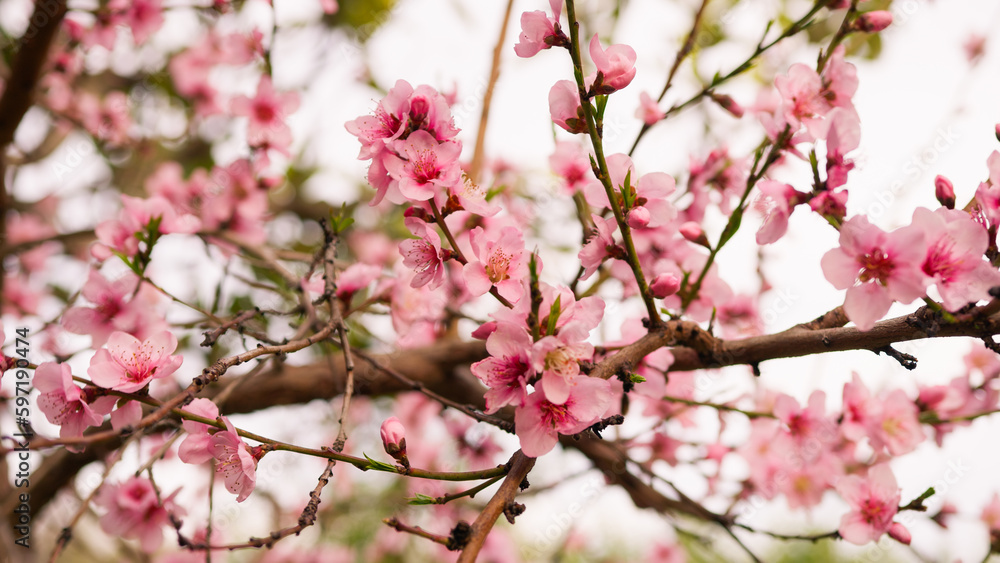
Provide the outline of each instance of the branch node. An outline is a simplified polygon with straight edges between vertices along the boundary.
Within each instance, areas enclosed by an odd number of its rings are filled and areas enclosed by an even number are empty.
[[[917,366],[917,358],[909,354],[903,353],[896,350],[889,345],[872,350],[877,354],[884,354],[896,360],[907,370],[914,370]]]

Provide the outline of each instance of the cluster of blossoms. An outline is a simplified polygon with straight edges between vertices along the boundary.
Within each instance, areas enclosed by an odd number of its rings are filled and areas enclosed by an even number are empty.
[[[720,276],[714,257],[734,229],[713,246],[704,227],[713,207],[738,223],[750,193],[764,218],[755,240],[761,246],[781,240],[795,207],[805,205],[840,231],[840,242],[816,261],[830,284],[846,293],[843,312],[862,331],[871,330],[893,304],[938,297],[945,315],[987,298],[1000,282],[996,237],[1000,221],[1000,151],[988,159],[989,175],[966,210],[956,209],[954,187],[942,176],[934,183],[941,209],[916,209],[909,225],[887,233],[861,215],[847,219],[848,184],[862,128],[853,100],[858,74],[840,46],[822,56],[816,68],[797,63],[775,79],[774,88],[748,110],[720,91],[704,94],[736,119],[755,112],[773,150],[766,159],[738,156],[723,145],[691,159],[684,188],[665,172],[641,173],[627,153],[604,154],[599,142],[604,109],[636,76],[636,52],[627,44],[603,45],[595,33],[586,45],[593,73],[555,82],[547,95],[551,119],[561,130],[548,164],[578,208],[583,237],[576,254],[580,269],[570,284],[542,281],[542,260],[529,250],[531,213],[509,195],[511,170],[501,163],[466,165],[452,112],[455,96],[399,79],[371,114],[349,121],[345,128],[359,140],[376,204],[406,205],[401,222],[412,237],[396,244],[385,235],[357,230],[343,238],[359,261],[337,271],[336,284],[311,266],[298,282],[304,308],[329,289],[332,318],[350,316],[354,297],[373,286],[364,305],[387,301],[400,348],[432,344],[468,318],[462,307],[489,293],[498,305],[471,335],[484,341],[488,357],[471,364],[471,372],[484,386],[486,414],[512,417],[523,454],[538,458],[554,449],[561,437],[599,431],[628,411],[657,420],[651,440],[630,442],[651,452],[643,466],[651,472],[659,460],[675,466],[692,445],[701,460],[718,465],[732,452],[746,461],[750,472],[735,500],[783,495],[790,509],[814,509],[834,490],[849,505],[838,528],[839,537],[859,545],[888,536],[909,544],[910,532],[899,519],[901,491],[889,462],[918,448],[933,430],[938,445],[955,428],[997,409],[1000,361],[984,348],[968,356],[966,373],[943,385],[920,386],[914,395],[899,389],[872,392],[856,373],[844,386],[841,411],[828,411],[824,392],[814,392],[804,406],[786,393],[757,396],[746,444],[694,443],[678,440],[673,426],[693,427],[695,405],[743,413],[734,406],[699,402],[694,372],[674,371],[675,357],[663,347],[605,379],[594,376],[593,365],[664,325],[653,313],[709,325],[705,334],[730,338],[759,334],[763,328],[753,296],[737,294]],[[98,224],[91,256],[101,263],[116,255],[141,275],[159,236],[193,232],[227,253],[244,243],[265,246],[269,190],[283,180],[268,173],[273,155],[291,157],[292,133],[287,120],[300,107],[298,94],[277,91],[270,75],[270,51],[261,32],[225,34],[209,31],[165,66],[195,125],[217,117],[234,118],[251,154],[222,164],[188,168],[176,162],[161,163],[145,180],[145,197],[124,196],[118,217]],[[106,422],[119,431],[145,421],[140,401],[179,369],[178,341],[164,319],[165,298],[136,274],[110,280],[94,268],[78,294],[89,303],[68,305],[59,324],[69,332],[91,336],[90,385],[80,386],[67,363],[44,362],[37,367],[38,406],[73,451],[86,429]],[[114,48],[117,27],[127,26],[137,46],[163,25],[160,0],[109,1],[94,10],[94,21],[69,20],[70,50],[57,52],[42,84],[43,103],[61,127],[78,126],[112,149],[139,137],[130,98],[121,91],[73,96],[89,47]],[[379,430],[385,451],[406,469],[443,467],[437,458],[444,446],[418,430],[433,421],[444,425],[446,438],[475,466],[494,466],[501,449],[491,437],[476,436],[470,419],[448,419],[434,402],[417,395],[400,399]],[[198,397],[183,407],[185,436],[176,453],[183,463],[212,465],[238,503],[247,500],[257,485],[257,465],[270,446],[250,446],[212,400]],[[138,541],[146,553],[158,549],[171,516],[181,515],[175,492],[164,497],[149,479],[135,477],[119,484],[106,483],[95,500],[105,532]],[[524,12],[515,54],[529,58],[553,47],[580,50],[563,31],[563,1],[550,0],[550,11]],[[59,245],[48,241],[16,257],[22,277],[4,280],[5,310],[35,311],[25,277],[40,270]],[[620,340],[595,349],[596,331],[609,321],[604,298],[643,297],[647,316],[624,319]],[[211,78],[216,69],[266,63],[252,95],[221,92]],[[9,244],[32,243],[57,234],[41,214],[16,211],[7,223]],[[816,173],[807,192],[771,177],[788,157],[809,161]],[[887,12],[869,12],[855,18],[851,31],[878,32],[892,21]],[[636,114],[648,128],[669,114],[644,91]],[[1000,496],[995,495],[981,515],[1000,546]],[[656,545],[650,557],[660,561],[684,560],[674,545]],[[423,438],[407,451],[404,427]],[[446,491],[433,484],[413,492],[441,496]],[[494,541],[481,554],[513,552]],[[442,507],[449,522],[462,518],[457,508]],[[709,494],[716,494],[721,469],[709,478]],[[336,1],[322,0],[324,13],[336,12]],[[322,560],[353,556],[340,551]],[[588,290],[576,285],[597,279]]]

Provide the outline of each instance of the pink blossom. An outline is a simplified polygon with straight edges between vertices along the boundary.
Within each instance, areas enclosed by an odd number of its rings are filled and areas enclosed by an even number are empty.
[[[571,194],[581,189],[588,184],[596,182],[592,172],[588,154],[579,143],[568,141],[558,141],[554,152],[549,158],[550,166],[555,173],[566,181],[567,192]]]
[[[59,244],[49,239],[57,235],[56,231],[50,223],[41,219],[37,214],[18,213],[9,217],[6,226],[7,244],[12,246],[28,242],[47,241],[22,250],[17,253],[17,257],[26,272],[34,272],[44,269],[49,258],[59,251]]]
[[[322,8],[325,14],[329,15],[337,13],[339,9],[339,5],[337,0],[319,0]]]
[[[609,381],[584,376],[580,382],[571,389],[567,400],[559,404],[551,402],[547,399],[543,390],[539,389],[529,395],[524,405],[515,410],[515,425],[523,453],[531,457],[538,457],[549,452],[557,444],[559,434],[571,435],[582,431],[599,420],[611,403],[612,397]]]
[[[722,108],[734,117],[738,119],[744,117],[745,109],[728,95],[712,92],[710,95],[711,99],[715,102]]]
[[[247,132],[248,142],[253,148],[265,144],[285,150],[292,142],[291,130],[284,121],[299,108],[299,95],[295,92],[279,93],[274,89],[270,76],[264,73],[260,78],[254,98],[239,95],[232,100],[231,107],[234,115],[249,117],[249,122]]]
[[[404,259],[403,265],[412,269],[415,273],[410,285],[415,288],[430,284],[430,289],[435,289],[444,283],[445,269],[443,258],[444,254],[441,245],[439,235],[423,221],[414,217],[407,217],[404,222],[408,229],[419,238],[405,240],[399,244],[400,252]]]
[[[74,383],[69,365],[46,362],[36,368],[33,384],[41,393],[37,401],[38,407],[51,423],[60,426],[60,437],[65,438],[80,437],[87,427],[101,425],[104,415],[110,412],[117,398],[108,396],[96,397],[92,389],[88,391],[80,388]]]
[[[380,276],[382,272],[381,266],[359,262],[350,265],[342,272],[338,275],[336,281],[336,296],[345,302],[349,302],[355,293],[369,286],[369,284]]]
[[[578,256],[585,271],[580,280],[586,280],[598,269],[606,257],[616,255],[618,248],[612,234],[617,230],[618,224],[613,216],[605,219],[597,215],[592,215],[596,231],[580,251]]]
[[[685,240],[694,243],[702,245],[707,245],[708,243],[707,238],[702,228],[697,222],[691,221],[687,221],[679,226],[678,230]]]
[[[789,216],[794,208],[805,194],[801,194],[790,185],[771,180],[763,180],[758,183],[759,194],[754,206],[764,214],[764,220],[756,235],[757,244],[763,245],[773,243],[782,237],[787,230]]]
[[[440,143],[428,132],[420,130],[413,133],[405,140],[399,140],[394,143],[393,147],[402,157],[391,154],[385,156],[383,163],[391,178],[396,181],[399,192],[406,199],[412,201],[425,201],[461,182],[460,170],[458,162],[462,147],[458,142],[448,141]]]
[[[652,125],[661,120],[665,116],[665,112],[659,107],[657,101],[652,98],[645,90],[639,94],[640,106],[636,112],[636,117],[641,120],[647,125]]]
[[[444,207],[455,199],[462,209],[483,217],[491,217],[497,214],[502,208],[498,205],[489,203],[486,198],[487,192],[484,188],[472,181],[468,176],[463,174],[460,181],[449,187],[448,192],[436,192],[435,201],[439,207]]]
[[[393,452],[399,451],[405,449],[405,428],[397,417],[393,416],[385,420],[382,424],[380,430],[380,435],[387,453],[393,454]]]
[[[849,194],[847,190],[841,190],[839,191],[824,191],[813,197],[809,202],[810,208],[821,216],[833,219],[838,222],[842,222],[847,213],[846,206]]]
[[[802,441],[813,439],[830,442],[833,423],[825,414],[825,393],[821,391],[815,391],[810,395],[806,408],[801,408],[796,400],[787,394],[779,394],[774,403],[774,415],[787,426],[789,434],[797,440]]]
[[[838,108],[833,109],[828,115],[829,127],[827,134],[827,155],[826,168],[827,174],[826,187],[830,190],[840,187],[846,184],[849,171],[854,168],[854,162],[846,158],[846,154],[858,148],[860,144],[860,120],[853,108]]]
[[[892,23],[893,19],[892,13],[886,10],[876,10],[861,14],[854,22],[854,28],[860,31],[870,33],[874,33],[882,31]]]
[[[687,563],[688,559],[687,552],[683,546],[677,543],[670,543],[658,541],[649,552],[646,561],[654,561],[657,563]]]
[[[851,507],[851,511],[843,516],[838,530],[842,538],[851,543],[862,545],[879,539],[884,533],[888,532],[901,541],[910,534],[899,524],[892,521],[897,512],[900,499],[900,491],[891,469],[885,463],[869,468],[867,477],[852,475],[843,478],[836,483],[837,492],[844,498]]]
[[[128,131],[132,123],[127,96],[122,91],[111,91],[105,97],[103,102],[99,102],[94,96],[87,94],[81,96],[77,102],[77,112],[85,128],[97,138],[117,146],[123,145],[128,139]]]
[[[587,131],[587,124],[581,104],[579,91],[575,82],[567,80],[560,80],[555,83],[550,90],[548,98],[551,117],[554,123],[569,132],[575,134]]]
[[[123,12],[122,17],[126,25],[131,28],[133,38],[136,45],[144,44],[149,37],[161,27],[164,21],[162,8],[160,0],[134,0],[130,2],[126,0],[113,0],[107,4],[109,9]]]
[[[247,499],[254,489],[256,484],[256,466],[262,451],[257,447],[257,456],[252,452],[250,447],[241,440],[232,424],[226,417],[222,418],[226,426],[226,430],[217,432],[211,436],[209,448],[216,461],[216,473],[222,475],[226,487],[229,492],[237,495],[237,502],[242,502]]]
[[[101,528],[109,535],[131,539],[139,539],[143,552],[152,553],[161,546],[163,539],[163,527],[170,525],[170,515],[181,516],[186,512],[174,502],[178,490],[163,499],[162,505],[158,499],[152,483],[148,479],[141,477],[133,477],[122,483],[105,484],[95,498],[94,504],[108,511],[100,518]]]
[[[794,462],[779,470],[784,472],[785,478],[776,480],[779,491],[785,495],[789,509],[803,508],[808,509],[818,505],[822,500],[824,494],[838,477],[843,476],[842,466],[834,456],[826,452],[821,452],[813,459],[802,459],[801,455],[790,450],[786,455]]]
[[[635,229],[643,229],[648,227],[652,217],[650,211],[645,207],[641,206],[637,206],[628,211],[626,221],[630,228]]]
[[[407,348],[429,345],[437,339],[442,328],[441,324],[445,314],[445,309],[448,304],[448,296],[442,292],[433,290],[426,284],[413,288],[412,281],[418,274],[410,271],[397,269],[397,278],[389,295],[391,307],[390,309],[392,325],[398,337],[396,344],[402,348]]]
[[[602,49],[597,33],[591,40],[589,49],[591,57],[597,68],[599,79],[595,78],[596,83],[591,87],[599,94],[608,94],[626,87],[634,78],[636,71],[635,67],[636,53],[630,46],[622,44],[611,45],[607,50]]]
[[[911,226],[888,233],[869,223],[865,216],[857,216],[844,223],[840,232],[840,247],[829,251],[822,257],[821,264],[825,277],[838,289],[848,289],[843,310],[861,331],[870,330],[876,321],[886,314],[893,300],[906,304],[925,294],[927,283],[926,278],[920,270],[920,265],[926,254],[926,247],[923,241],[923,234],[918,227]]]
[[[858,441],[866,436],[869,428],[874,426],[880,415],[880,407],[878,402],[873,400],[869,391],[857,373],[853,373],[851,382],[846,383],[843,390],[843,414],[841,422],[841,431],[848,440]]]
[[[572,326],[560,331],[558,335],[546,336],[534,343],[531,351],[532,367],[538,372],[542,373],[540,387],[544,389],[548,401],[557,404],[563,404],[571,394],[571,389],[588,377],[580,375],[580,361],[590,361],[593,357],[594,349],[593,345],[582,340],[590,331],[575,330],[582,327]]]
[[[384,420],[380,428],[380,434],[383,444],[384,450],[391,456],[399,461],[405,466],[410,465],[407,459],[405,435],[405,428],[398,418],[394,416]]]
[[[794,132],[801,124],[812,125],[810,132],[815,130],[820,118],[830,109],[830,104],[822,95],[823,88],[821,78],[812,68],[800,63],[795,63],[789,68],[786,75],[780,75],[775,78],[775,85],[781,95],[781,111],[786,122],[792,126]],[[815,137],[821,138],[825,135],[813,133]]]
[[[195,233],[201,228],[201,221],[196,217],[186,212],[179,213],[174,204],[162,197],[156,196],[145,199],[122,195],[123,208],[121,215],[121,222],[132,234],[144,230],[155,220],[159,220],[158,229],[159,234],[182,233]]]
[[[559,28],[559,21],[561,14],[562,0],[550,0],[550,7],[554,16],[549,18],[544,11],[534,11],[522,13],[520,20],[522,30],[518,42],[514,47],[515,52],[519,57],[526,58],[532,57],[541,50],[549,48],[554,45],[566,45],[566,38]]]
[[[877,451],[884,447],[894,456],[899,456],[913,451],[926,438],[918,418],[919,412],[912,399],[908,398],[903,390],[897,389],[880,399],[879,404],[880,408],[872,423],[869,437],[873,448]]]
[[[653,296],[660,299],[667,297],[676,293],[680,287],[680,279],[676,276],[669,273],[657,275],[649,285],[650,290]]]
[[[216,428],[203,423],[184,419],[182,425],[187,435],[180,445],[178,451],[178,456],[184,463],[195,464],[201,464],[213,458],[211,450],[211,437]],[[219,410],[217,405],[209,399],[201,398],[196,398],[183,408],[184,411],[209,419],[217,419],[219,415]]]
[[[146,283],[139,286],[139,278],[130,272],[113,281],[108,280],[95,270],[90,270],[87,281],[81,290],[81,295],[88,301],[94,304],[94,307],[75,306],[66,311],[61,320],[63,327],[70,332],[91,335],[93,347],[103,346],[112,332],[119,331],[126,332],[140,339],[144,339],[153,334],[167,329],[167,324],[157,311],[162,300],[161,294]]]
[[[988,244],[988,234],[966,212],[941,208],[933,212],[924,208],[918,208],[914,211],[912,223],[922,230],[925,236],[927,252],[921,268],[924,273],[933,280],[943,300],[944,307],[950,311],[956,311],[967,304],[989,298],[988,291],[992,286],[1000,285],[1000,273],[983,258]]]
[[[942,175],[935,176],[935,197],[942,206],[948,209],[954,209],[956,201],[956,198],[952,182]]]
[[[513,303],[521,298],[523,287],[523,280],[528,273],[528,261],[524,247],[523,235],[517,228],[504,226],[497,241],[485,240],[483,227],[477,227],[470,231],[470,242],[477,261],[471,261],[464,266],[464,273],[469,292],[475,296],[483,295],[494,286],[502,297]]]
[[[527,395],[526,386],[528,380],[534,373],[531,367],[531,360],[528,353],[533,344],[530,336],[523,327],[510,323],[501,322],[487,339],[486,346],[490,357],[475,363],[471,367],[472,373],[489,388],[485,395],[487,411],[490,415],[506,405],[522,406]]]
[[[830,103],[831,107],[840,107],[854,109],[852,99],[858,87],[857,68],[845,60],[846,48],[840,44],[833,52],[823,72],[824,84],[824,90],[821,95]]]
[[[980,518],[987,526],[988,530],[992,533],[1000,532],[1000,495],[995,491],[990,499],[990,502],[985,505],[981,513]]]
[[[170,331],[161,331],[142,341],[129,334],[119,331],[111,334],[106,347],[101,349],[92,357],[88,373],[96,385],[128,393],[140,390],[152,380],[167,377],[180,367],[184,357],[177,355],[170,355],[177,347],[177,338]]]
[[[619,205],[624,205],[623,191],[629,192],[633,197],[633,210],[643,208],[649,217],[646,227],[655,229],[671,223],[677,217],[677,211],[667,199],[676,189],[675,181],[670,175],[660,172],[649,173],[639,176],[630,157],[624,154],[617,153],[607,156],[607,163],[610,179]],[[594,182],[585,186],[584,193],[588,203],[595,206],[611,208],[607,193],[599,182]],[[625,178],[629,178],[629,186],[625,185]]]

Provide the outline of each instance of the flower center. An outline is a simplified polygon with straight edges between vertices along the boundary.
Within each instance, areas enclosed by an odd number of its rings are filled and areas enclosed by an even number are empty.
[[[893,260],[882,249],[874,249],[857,260],[861,266],[862,270],[859,276],[860,281],[864,283],[873,280],[874,280],[885,286],[895,267]]]

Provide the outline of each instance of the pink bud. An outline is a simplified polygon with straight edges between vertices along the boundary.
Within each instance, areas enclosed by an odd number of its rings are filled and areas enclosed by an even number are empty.
[[[888,27],[893,21],[892,15],[889,11],[881,10],[868,12],[863,14],[856,20],[854,25],[855,29],[864,32],[872,33],[881,31]]]
[[[650,285],[650,290],[653,296],[661,299],[674,294],[680,289],[680,281],[674,274],[661,274],[655,277]]]
[[[634,229],[640,229],[644,228],[649,224],[651,217],[650,213],[646,207],[638,206],[629,211],[627,218],[628,226]]]
[[[1000,124],[997,124],[995,127],[995,135],[999,142],[1000,140]]]
[[[901,543],[908,545],[911,543],[911,534],[901,523],[893,522],[888,531],[889,535]]]
[[[949,209],[954,209],[956,201],[956,198],[952,184],[946,177],[939,175],[935,179],[935,195],[937,200],[945,207]]]
[[[382,423],[380,431],[381,437],[386,453],[398,460],[405,466],[409,464],[403,461],[406,457],[405,428],[396,416],[387,419]]]
[[[744,114],[744,108],[734,101],[730,96],[722,94],[713,93],[710,94],[711,99],[716,102],[719,106],[737,118],[741,118]]]
[[[683,223],[679,228],[680,234],[687,240],[693,243],[708,247],[709,245],[707,238],[699,224],[692,221]]]

